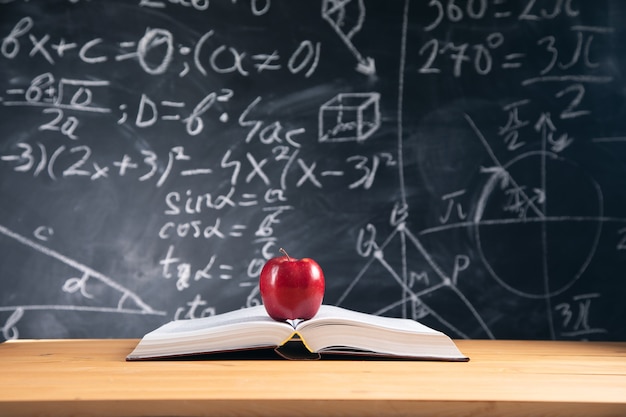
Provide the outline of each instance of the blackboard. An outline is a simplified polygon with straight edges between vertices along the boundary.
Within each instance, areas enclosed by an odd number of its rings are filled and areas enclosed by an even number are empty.
[[[2,339],[29,338],[137,337],[169,320],[210,315],[260,303],[257,278],[262,264],[283,246],[293,257],[314,257],[324,269],[327,283],[325,302],[374,314],[417,319],[456,338],[603,340],[626,340],[626,33],[626,3],[616,0],[484,0],[380,1],[178,0],[86,1],[0,0],[0,326]]]

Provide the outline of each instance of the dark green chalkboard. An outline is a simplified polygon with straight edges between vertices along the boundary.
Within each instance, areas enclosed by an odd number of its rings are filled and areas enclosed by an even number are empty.
[[[324,267],[327,283],[325,302],[375,314],[414,318],[458,338],[486,338],[626,340],[626,126],[625,35],[626,3],[576,0],[288,1],[188,0],[82,1],[4,0],[0,4],[0,338],[138,337],[167,320],[218,313],[259,303],[258,274],[264,262],[283,246],[294,257],[313,257]]]

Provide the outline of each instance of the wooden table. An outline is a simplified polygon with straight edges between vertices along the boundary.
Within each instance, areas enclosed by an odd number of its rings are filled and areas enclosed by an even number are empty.
[[[0,343],[0,416],[40,415],[53,416],[87,415],[216,416],[266,415],[275,416],[378,416],[390,415],[439,416],[613,416],[626,416],[626,343],[514,341],[457,341],[459,348],[472,359],[468,362],[442,362],[355,360],[290,361],[284,360],[203,360],[126,362],[125,358],[138,340],[21,340]]]

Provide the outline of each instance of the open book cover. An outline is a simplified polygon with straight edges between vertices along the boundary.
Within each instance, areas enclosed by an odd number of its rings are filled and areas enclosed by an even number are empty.
[[[263,305],[259,305],[204,318],[172,321],[145,335],[127,357],[128,361],[240,351],[254,349],[279,349],[295,340],[300,342],[311,353],[320,355],[329,354],[341,354],[429,360],[466,361],[470,359],[461,353],[451,338],[414,320],[375,316],[328,305],[322,305],[316,316],[309,320],[279,322],[269,317]],[[290,358],[289,354],[283,356]]]

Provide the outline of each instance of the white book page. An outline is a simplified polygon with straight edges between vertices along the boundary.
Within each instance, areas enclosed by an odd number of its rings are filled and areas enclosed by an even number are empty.
[[[288,326],[288,324],[283,324],[272,319],[267,313],[264,306],[261,305],[253,307],[240,309],[231,311],[213,316],[193,319],[177,320],[172,321],[147,334],[146,337],[172,335],[178,333],[197,332],[208,333],[212,330],[234,325],[241,324],[252,327],[260,323],[276,323],[282,326]]]
[[[129,356],[131,359],[221,351],[273,346],[277,346],[286,340],[294,333],[294,329],[287,323],[273,320],[266,313],[265,308],[260,306],[238,310],[204,318],[179,320],[170,322],[145,335],[135,349]]]
[[[315,326],[336,324],[351,325],[362,327],[375,327],[387,329],[400,332],[404,332],[430,334],[438,334],[439,332],[413,320],[393,318],[372,315],[358,312],[334,306],[326,305],[322,305],[316,316],[311,319],[299,323],[297,329],[302,329]]]
[[[376,316],[332,306],[322,306],[315,317],[299,324],[297,330],[301,335],[309,349],[315,352],[370,352],[374,354],[421,358],[435,358],[460,360],[464,358],[450,338],[442,332],[432,329],[414,320]]]

